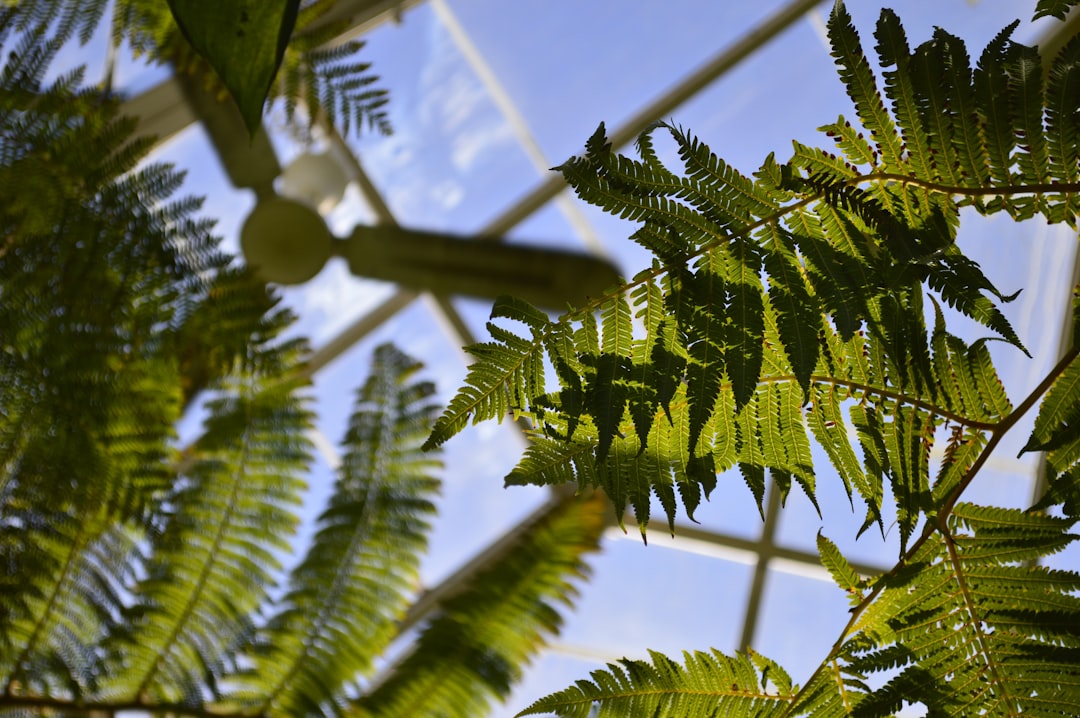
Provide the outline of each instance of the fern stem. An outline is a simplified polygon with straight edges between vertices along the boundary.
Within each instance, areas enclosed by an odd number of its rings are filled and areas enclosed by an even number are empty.
[[[977,421],[962,416],[938,406],[914,397],[882,387],[876,387],[852,381],[845,380],[830,376],[811,375],[810,381],[814,383],[859,390],[871,394],[891,399],[901,404],[905,404],[922,409],[933,415],[940,417],[954,423],[970,428],[989,431],[995,430],[1001,422],[996,423]],[[797,381],[796,377],[792,375],[775,377],[761,378],[760,383],[770,383],[776,381]]]
[[[943,522],[964,491],[974,478],[1001,439],[1039,400],[1057,379],[1080,354],[1080,349],[1073,347],[1067,351],[1053,368],[1032,392],[1006,417],[993,430],[990,438],[983,450],[953,491],[938,510],[938,518],[939,526],[944,526]],[[929,524],[923,536],[932,532]]]
[[[1025,194],[1071,194],[1080,193],[1080,183],[1039,183],[997,187],[967,187],[937,183],[902,174],[880,172],[854,178],[845,183],[850,186],[872,181],[892,181],[933,191],[942,194],[966,196],[989,196]]]
[[[1007,692],[1008,682],[1000,673],[993,658],[994,653],[988,643],[988,637],[981,627],[981,620],[977,611],[977,602],[972,599],[971,592],[965,577],[965,571],[960,562],[953,537],[947,527],[941,525],[939,529],[948,552],[949,559],[966,608],[971,618],[970,625],[976,636],[980,650],[991,673],[993,684],[1000,687],[1007,694],[1000,697],[1009,703],[1009,716],[1019,715],[1019,709],[1016,700],[1008,697]]]
[[[222,517],[210,551],[204,563],[198,579],[193,587],[188,601],[183,610],[177,617],[170,634],[134,693],[136,700],[148,689],[150,683],[186,625],[188,619],[194,610],[216,562],[215,558],[221,545],[236,508],[243,476],[243,469],[239,467],[235,473],[229,504]],[[248,428],[244,433],[244,456],[240,466],[245,466],[249,449],[248,434],[251,424],[250,418],[244,423]]]
[[[138,699],[126,701],[92,701],[60,698],[45,696],[23,696],[5,695],[0,698],[0,711],[20,708],[34,710],[38,712],[57,712],[67,716],[84,716],[88,718],[97,718],[103,715],[113,716],[132,711],[144,712],[157,716],[174,716],[178,718],[268,718],[268,714],[214,707],[200,707],[187,703],[160,703],[148,702]]]
[[[935,533],[947,534],[945,521],[959,499],[1004,436],[1039,400],[1058,378],[1080,354],[1080,349],[1072,347],[1043,379],[1016,408],[995,427],[985,447],[953,491],[937,510],[935,520],[928,521],[919,537],[901,557],[897,563],[886,575],[894,574],[907,564],[910,560]],[[795,697],[793,706],[798,707],[800,697],[823,670],[835,660],[864,611],[870,606],[885,587],[885,582],[879,580],[856,606],[850,609],[851,616],[826,658],[814,671]]]
[[[5,697],[12,696],[14,688],[23,665],[35,650],[46,629],[50,624],[60,597],[64,595],[69,580],[76,564],[76,557],[81,555],[82,548],[86,545],[85,536],[85,524],[80,524],[79,532],[73,541],[62,569],[50,595],[46,605],[23,649],[12,665],[12,672],[8,679],[4,692]]]
[[[834,659],[829,662],[832,668],[832,672],[842,699],[843,704],[846,712],[850,715],[852,708],[846,688],[844,684],[840,667],[837,661]]]

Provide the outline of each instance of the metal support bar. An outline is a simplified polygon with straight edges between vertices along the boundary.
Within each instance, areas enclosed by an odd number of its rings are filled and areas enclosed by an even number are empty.
[[[756,563],[755,556],[759,554],[767,555],[770,559],[782,562],[805,565],[814,569],[823,568],[818,553],[772,544],[764,545],[760,539],[749,539],[703,528],[696,525],[677,523],[674,531],[676,538],[673,542],[655,542],[655,545],[680,551],[707,553],[701,547],[715,547],[716,554],[727,553],[727,556],[717,556],[726,560],[752,564]],[[856,572],[866,578],[887,572],[890,568],[854,561],[850,563]],[[617,529],[609,529],[609,535],[616,535],[627,540],[640,540],[630,531],[627,535]],[[633,522],[627,521],[628,528],[633,526]]]
[[[623,125],[610,133],[612,147],[621,147],[629,143],[651,123],[663,118],[786,29],[818,4],[822,0],[793,0],[755,28],[749,31],[733,44],[722,51],[667,92],[642,109]],[[561,176],[553,173],[549,178],[490,223],[480,234],[503,235],[565,189],[565,183]]]
[[[123,102],[119,111],[121,115],[137,118],[135,133],[136,137],[151,136],[156,137],[156,145],[164,143],[189,126],[198,121],[198,117],[186,101],[180,84],[173,75],[169,78],[150,89]]]
[[[753,645],[757,622],[760,615],[760,606],[768,573],[768,565],[775,547],[773,540],[776,532],[780,508],[780,492],[775,483],[771,481],[766,500],[765,519],[757,550],[757,561],[748,597],[742,632],[738,646],[742,650]]]
[[[458,49],[478,77],[494,103],[506,120],[524,152],[541,177],[546,177],[553,165],[544,154],[538,142],[530,129],[527,121],[496,75],[495,71],[483,56],[453,12],[447,0],[430,0],[430,6],[447,30]],[[554,197],[554,202],[565,218],[591,252],[600,255],[607,255],[605,247],[579,206],[566,193]]]
[[[402,16],[405,11],[419,4],[424,0],[337,0],[331,8],[297,33],[301,36],[314,34],[335,23],[342,23],[346,26],[342,33],[327,42],[325,46],[335,46],[356,38],[389,20],[400,22]]]

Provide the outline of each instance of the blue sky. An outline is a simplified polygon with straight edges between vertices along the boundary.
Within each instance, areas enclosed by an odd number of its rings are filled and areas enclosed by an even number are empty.
[[[576,152],[601,121],[613,128],[751,28],[783,3],[619,0],[435,1],[419,5],[371,32],[364,54],[391,93],[392,137],[364,136],[351,144],[398,221],[407,226],[469,235],[485,226],[545,178],[538,160],[552,167]],[[643,657],[646,649],[737,649],[752,570],[748,556],[675,550],[658,524],[647,548],[635,537],[610,539],[593,563],[594,577],[554,650],[541,656],[507,706],[495,708],[494,716],[507,716],[616,657]],[[819,145],[825,140],[814,128],[853,112],[831,65],[822,34],[826,3],[666,118],[690,129],[744,174],[754,171],[769,151],[786,160],[793,139]],[[1000,374],[1015,401],[1052,365],[1055,339],[1076,239],[1059,229],[977,219],[964,225],[961,241],[1003,291],[1026,290],[1007,312],[1036,356],[1031,362],[1004,346],[994,348]],[[524,447],[512,427],[491,424],[467,431],[447,445],[444,499],[423,574],[426,583],[435,583],[543,500],[542,490],[502,489],[502,479]],[[755,647],[803,680],[835,639],[847,616],[846,595],[812,570],[780,564],[769,572]],[[322,429],[332,443],[343,433],[354,389],[362,381],[373,346],[389,339],[424,362],[445,399],[460,385],[466,368],[464,357],[429,302],[419,299],[317,375],[314,389]],[[548,205],[511,230],[509,240],[604,251],[629,275],[649,263],[644,252],[626,239],[631,227],[573,199]],[[313,282],[284,293],[301,318],[299,327],[319,346],[395,290],[387,284],[353,277],[334,261]],[[1010,20],[1030,18],[1034,1],[908,0],[894,3],[913,45],[927,38],[936,24],[966,39],[973,55]],[[190,172],[186,191],[207,196],[206,213],[219,218],[219,230],[231,248],[254,198],[230,189],[198,128],[190,128],[158,153]],[[872,529],[855,542],[863,511],[852,512],[824,457],[815,454],[824,522],[831,538],[861,561],[890,565],[897,552],[896,531],[883,538]],[[723,475],[713,500],[697,512],[702,525],[753,540],[762,528],[756,507],[738,475]],[[1022,505],[1028,496],[1033,459],[1015,460],[1017,444],[1000,450],[974,489],[976,499]],[[794,490],[775,537],[782,545],[812,551],[821,520],[805,498]],[[375,216],[354,187],[328,220],[338,236]],[[116,86],[138,92],[160,78],[162,73],[125,62],[119,66]],[[847,4],[869,49],[880,3],[855,0]],[[475,333],[483,338],[488,303],[455,299],[456,307]],[[456,22],[498,83],[497,94],[467,57]],[[524,148],[502,99],[508,100],[535,141],[533,156]],[[281,132],[275,139],[283,164],[302,149]],[[329,483],[331,457],[323,457],[312,478],[315,485]],[[1017,39],[1031,41],[1048,25],[1022,22]],[[80,53],[98,73],[94,44]]]

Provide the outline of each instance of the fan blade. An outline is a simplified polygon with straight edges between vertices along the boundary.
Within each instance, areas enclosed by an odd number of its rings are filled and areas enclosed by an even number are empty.
[[[200,73],[190,74],[178,71],[176,77],[185,98],[201,121],[231,182],[235,187],[253,189],[259,198],[268,197],[273,194],[273,183],[282,170],[264,125],[250,138],[239,110],[227,95],[219,99],[205,88],[205,76]]]
[[[609,262],[587,254],[477,240],[386,226],[357,228],[348,240],[336,242],[338,254],[346,258],[353,274],[390,281],[439,294],[460,294],[489,299],[508,293],[539,306],[556,310],[582,305],[590,296],[596,296],[619,281],[618,271]],[[253,189],[262,201],[274,196],[273,183],[282,170],[264,127],[250,140],[239,110],[227,98],[220,100],[206,90],[203,75],[176,74],[186,100],[202,122],[233,186]]]
[[[547,309],[562,310],[568,305],[582,306],[589,297],[595,297],[619,282],[619,273],[612,264],[600,258],[581,253],[517,245],[482,239],[470,239],[384,225],[375,227],[358,227],[349,238],[338,242],[337,253],[346,259],[353,274],[389,281],[443,295],[464,295],[490,299],[510,294]]]

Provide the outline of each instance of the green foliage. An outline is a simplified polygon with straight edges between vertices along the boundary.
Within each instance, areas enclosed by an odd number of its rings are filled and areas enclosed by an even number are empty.
[[[170,167],[140,162],[149,141],[130,138],[133,122],[117,118],[116,99],[82,86],[79,71],[45,83],[49,63],[69,34],[97,17],[66,16],[35,22],[40,5],[0,8],[0,128],[0,443],[0,715],[15,715],[321,716],[355,713],[394,715],[397,700],[431,700],[408,715],[473,716],[507,688],[560,622],[558,611],[570,603],[604,526],[597,499],[560,498],[476,579],[462,582],[462,594],[432,601],[432,614],[404,666],[378,674],[391,643],[408,650],[400,625],[419,589],[418,567],[438,493],[437,460],[419,449],[436,415],[431,383],[417,380],[418,363],[389,346],[379,347],[342,441],[344,458],[312,539],[292,568],[285,570],[306,492],[313,422],[304,369],[306,342],[287,337],[292,318],[268,289],[219,250],[196,200],[174,198],[182,177]],[[176,427],[203,416],[199,437],[181,446]]]
[[[428,440],[436,447],[466,425],[512,412],[534,420],[541,445],[511,477],[545,484],[571,476],[628,500],[646,516],[649,493],[679,486],[689,511],[716,472],[738,465],[753,489],[766,468],[808,484],[813,476],[807,448],[812,433],[830,453],[841,475],[861,496],[876,521],[880,480],[889,477],[907,531],[928,498],[928,478],[918,445],[929,445],[939,425],[959,429],[961,444],[998,425],[1011,411],[982,340],[969,346],[946,331],[938,304],[949,306],[1022,349],[996,302],[1008,301],[954,243],[960,208],[1076,223],[1076,111],[1063,115],[1045,107],[1036,51],[998,35],[972,72],[961,41],[939,29],[932,40],[910,51],[895,14],[883,11],[876,33],[886,81],[883,100],[849,17],[841,5],[828,22],[835,60],[864,127],[861,132],[843,118],[823,128],[844,156],[798,144],[786,165],[769,156],[752,180],[736,172],[684,130],[663,123],[640,137],[638,161],[612,152],[601,125],[584,152],[559,168],[582,198],[642,225],[632,238],[657,254],[654,265],[635,276],[621,291],[553,320],[514,301],[497,304],[492,316],[524,323],[527,337],[490,323],[494,341],[474,348],[479,360]],[[1075,107],[1074,74],[1080,43],[1072,42],[1061,52],[1045,93],[1052,107]],[[685,175],[664,168],[654,151],[652,132],[666,129],[677,144]],[[847,409],[865,455],[861,467],[836,443],[846,432],[842,407]],[[927,294],[938,318],[931,331],[922,323]],[[545,385],[545,361],[554,367],[560,385],[554,392]],[[625,482],[644,465],[648,483]],[[1064,150],[1050,167],[1047,145]],[[584,444],[595,445],[590,460],[580,460]],[[949,67],[944,83],[932,68]],[[542,452],[542,466],[528,463]]]
[[[603,497],[596,495],[582,502],[566,495],[552,500],[526,532],[507,545],[501,559],[478,574],[471,587],[447,599],[441,612],[421,633],[412,652],[399,661],[390,675],[355,704],[354,715],[366,717],[485,715],[493,698],[505,699],[544,633],[556,632],[561,624],[559,606],[570,606],[576,594],[572,579],[584,579],[588,572],[581,555],[594,549],[605,526]]]
[[[598,717],[657,715],[672,716],[719,715],[718,709],[735,715],[782,716],[792,700],[792,681],[777,664],[755,653],[731,657],[714,650],[710,653],[685,654],[685,667],[657,652],[649,651],[653,662],[622,660],[621,666],[609,665],[607,670],[593,671],[591,681],[578,681],[576,686],[538,701],[519,715],[547,713],[584,718],[591,717],[590,708],[595,701],[603,700]]]
[[[614,153],[602,126],[560,170],[581,198],[639,226],[630,237],[655,255],[654,262],[615,291],[553,319],[518,301],[501,301],[492,312],[491,341],[471,348],[477,360],[425,444],[435,448],[472,422],[515,416],[532,422],[534,441],[506,482],[603,489],[619,517],[631,506],[643,535],[655,499],[673,531],[679,502],[689,517],[717,485],[717,473],[737,469],[761,507],[768,477],[785,498],[794,482],[814,501],[818,479],[810,443],[820,445],[846,489],[867,508],[863,529],[882,522],[887,481],[899,527],[900,557],[896,567],[882,576],[860,577],[826,536],[817,539],[823,563],[852,603],[850,624],[804,686],[794,686],[779,668],[756,655],[687,654],[684,666],[654,652],[651,662],[623,661],[533,705],[527,712],[583,717],[598,705],[600,715],[888,715],[906,702],[923,704],[934,715],[1065,715],[1080,703],[1075,673],[1078,575],[1035,566],[1038,560],[1071,544],[1080,498],[1080,371],[1074,346],[1031,394],[1013,407],[991,362],[988,339],[1000,339],[1027,353],[999,306],[1015,298],[999,291],[955,242],[962,211],[1077,225],[1080,191],[1080,38],[1074,37],[1052,58],[1011,39],[1016,23],[996,35],[972,65],[963,41],[941,29],[913,48],[895,12],[882,10],[873,36],[881,74],[874,73],[845,6],[838,2],[827,24],[833,57],[856,114],[821,127],[834,146],[826,149],[796,143],[787,163],[770,155],[752,176],[742,175],[682,128],[661,122],[638,137],[636,158]],[[1027,451],[1045,451],[1050,484],[1045,499],[1026,512],[959,502],[996,446],[1042,400]],[[968,343],[946,330],[944,306],[992,334]],[[653,145],[658,132],[667,132],[678,150],[679,172],[663,165]],[[1038,14],[1060,16],[1074,3],[1040,2]],[[930,461],[934,443],[945,443],[941,458]],[[1063,518],[1043,513],[1059,505]]]
[[[176,71],[203,76],[207,88],[225,97],[232,94],[251,132],[257,127],[266,102],[283,99],[288,121],[295,121],[297,108],[302,106],[310,128],[320,114],[343,133],[367,127],[388,135],[392,129],[385,109],[389,93],[377,87],[378,77],[370,73],[370,64],[355,60],[365,43],[355,40],[327,45],[347,28],[348,20],[328,21],[324,19],[335,0],[255,2],[210,4],[169,0],[20,0],[15,22],[20,29],[49,25],[60,43],[74,36],[86,44],[111,8],[111,32],[114,44],[127,42],[134,53],[173,65]],[[184,27],[182,33],[173,12]]]
[[[188,42],[214,69],[240,109],[249,133],[253,134],[260,127],[263,107],[271,84],[278,71],[296,22],[301,0],[280,0],[273,2],[242,0],[209,6],[192,0],[168,0],[174,20]]]
[[[1077,4],[1076,0],[1039,0],[1034,17],[1037,19],[1043,17],[1050,16],[1062,20],[1073,6]]]

